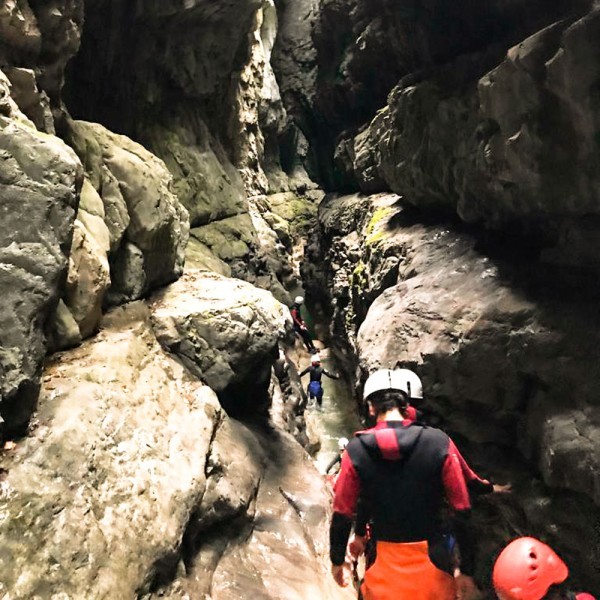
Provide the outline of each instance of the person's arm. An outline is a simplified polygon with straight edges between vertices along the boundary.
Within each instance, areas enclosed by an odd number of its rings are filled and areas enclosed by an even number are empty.
[[[333,514],[330,529],[330,557],[332,564],[332,573],[336,583],[341,586],[347,585],[343,570],[346,554],[346,550],[358,499],[360,492],[360,480],[347,451],[342,456],[340,472],[336,481],[333,505]]]
[[[473,471],[464,458],[452,440],[450,440],[449,453],[455,454],[468,488],[469,492],[480,495],[487,494],[494,492],[494,484],[488,480],[482,478]]]
[[[335,380],[339,379],[339,375],[337,374],[333,374],[329,372],[325,369],[323,368],[322,370],[323,374],[324,374],[330,378]]]
[[[450,440],[449,450],[442,469],[442,479],[447,500],[454,513],[452,525],[460,551],[461,560],[460,571],[456,576],[471,578],[474,570],[474,543],[470,521],[471,503],[468,489],[458,451]],[[462,581],[456,583],[463,587],[474,586],[472,580],[468,582]]]
[[[341,461],[341,454],[337,454],[330,462],[326,468],[325,473],[328,474],[331,469],[337,464]]]
[[[310,366],[306,368],[299,374],[299,376],[300,378],[307,374],[310,370],[311,367]]]
[[[367,504],[364,498],[360,497],[357,503],[356,516],[354,526],[354,537],[349,546],[349,550],[352,557],[357,560],[359,556],[365,552],[367,539],[367,527],[370,515]]]
[[[297,326],[301,328],[305,328],[305,325],[300,312],[298,309],[292,309],[291,312],[292,318],[294,322]]]

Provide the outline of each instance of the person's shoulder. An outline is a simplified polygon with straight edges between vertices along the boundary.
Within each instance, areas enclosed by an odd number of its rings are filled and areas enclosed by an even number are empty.
[[[426,425],[415,423],[413,423],[409,426],[414,427],[420,427],[422,430],[422,434],[423,439],[428,440],[448,443],[451,441],[449,436],[445,432],[440,429]]]

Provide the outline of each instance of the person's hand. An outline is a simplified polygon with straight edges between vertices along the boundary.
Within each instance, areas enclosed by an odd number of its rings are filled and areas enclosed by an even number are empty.
[[[513,484],[509,483],[504,485],[498,484],[493,484],[493,492],[496,493],[500,493],[502,494],[507,493],[511,493],[512,491],[512,485]]]
[[[334,579],[338,586],[343,587],[348,586],[349,580],[349,576],[347,572],[346,572],[348,567],[347,563],[340,565],[332,565],[332,574]]]
[[[355,535],[349,545],[348,550],[351,556],[354,560],[358,559],[360,555],[364,554],[366,546],[366,536],[361,536]]]
[[[455,574],[456,592],[456,600],[476,600],[481,598],[481,594],[472,577],[458,573]]]

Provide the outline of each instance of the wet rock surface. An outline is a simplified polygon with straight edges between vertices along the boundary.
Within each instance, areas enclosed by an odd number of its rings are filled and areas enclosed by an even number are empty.
[[[504,511],[529,511],[532,504],[544,503],[548,524],[536,518],[528,526],[557,544],[582,580],[598,586],[596,570],[582,558],[596,553],[595,539],[585,533],[598,519],[597,449],[600,421],[597,399],[597,313],[594,300],[561,298],[557,290],[538,289],[503,260],[486,253],[473,237],[446,223],[425,223],[395,195],[355,196],[326,199],[319,210],[323,244],[320,255],[311,255],[311,263],[329,265],[319,280],[328,282],[333,299],[332,332],[342,360],[356,352],[359,362],[346,364],[357,369],[357,387],[369,371],[398,364],[413,368],[422,376],[427,397],[423,406],[430,422],[453,432],[478,458],[482,472],[502,479],[513,478],[517,487],[509,499],[486,500],[484,511],[491,511],[496,520],[481,529],[482,546],[480,578],[488,578],[484,567],[506,539],[522,530],[522,517],[500,518]],[[580,507],[581,521],[560,521],[559,513],[565,503]]]
[[[31,435],[1,454],[3,474],[0,490],[0,529],[4,543],[0,561],[0,590],[14,598],[49,597],[57,593],[70,597],[193,597],[202,593],[214,598],[246,598],[249,589],[265,598],[349,597],[335,590],[325,568],[326,540],[329,498],[323,481],[300,446],[286,434],[265,424],[249,427],[225,416],[213,391],[198,381],[184,366],[163,351],[154,334],[148,308],[139,302],[112,311],[104,320],[101,332],[76,350],[55,355],[46,368],[39,411]]]
[[[9,475],[3,485],[1,526],[4,551],[0,560],[2,591],[16,598],[49,597],[58,593],[73,597],[129,597],[151,588],[167,557],[176,555],[190,512],[199,505],[206,483],[205,466],[212,438],[220,420],[220,408],[214,393],[186,373],[184,368],[163,353],[151,330],[147,308],[139,304],[115,311],[105,322],[103,331],[94,340],[65,355],[56,355],[45,371],[44,384],[33,435],[19,443],[13,455],[1,457]]]

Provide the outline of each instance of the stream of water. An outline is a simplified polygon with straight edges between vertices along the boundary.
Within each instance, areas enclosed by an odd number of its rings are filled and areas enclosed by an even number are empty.
[[[320,472],[324,472],[328,464],[338,453],[338,439],[342,437],[350,438],[355,431],[362,429],[355,401],[350,395],[342,380],[333,380],[325,376],[322,383],[324,391],[323,404],[322,409],[308,408],[316,416],[317,430],[321,440],[321,448],[314,458]],[[337,372],[335,366],[327,356],[325,352],[321,352],[322,360],[322,366],[330,372]]]

